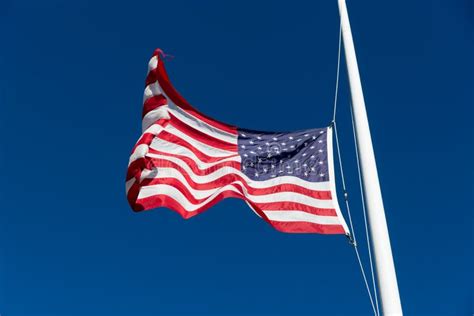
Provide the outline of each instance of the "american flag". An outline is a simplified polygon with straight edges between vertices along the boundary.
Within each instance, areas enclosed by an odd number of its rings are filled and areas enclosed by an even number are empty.
[[[243,199],[262,218],[279,231],[295,233],[350,234],[340,211],[335,190],[332,148],[332,127],[292,132],[262,132],[243,129],[219,122],[197,111],[173,87],[165,70],[162,51],[157,49],[149,62],[143,101],[142,134],[132,151],[126,178],[127,198],[133,210],[139,211],[162,207],[170,208],[186,219],[203,212],[222,199],[232,197]]]

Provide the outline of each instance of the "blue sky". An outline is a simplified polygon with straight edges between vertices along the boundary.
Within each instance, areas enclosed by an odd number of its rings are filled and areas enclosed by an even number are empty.
[[[0,214],[0,315],[370,315],[371,309],[354,254],[343,236],[280,234],[254,215],[241,200],[227,199],[203,214],[186,221],[170,210],[162,209],[136,214],[129,209],[124,192],[124,178],[130,150],[140,134],[141,103],[147,60],[157,46],[176,57],[166,65],[173,83],[190,102],[205,113],[227,123],[258,130],[289,130],[326,126],[331,119],[337,55],[338,17],[336,1],[220,1],[4,1],[0,5],[0,97],[1,167]],[[473,77],[474,9],[471,1],[347,1],[372,131],[404,311],[409,315],[466,315],[472,312],[472,268],[473,142]],[[356,229],[365,263],[367,259],[349,114],[347,78],[343,67],[338,118],[344,162]]]

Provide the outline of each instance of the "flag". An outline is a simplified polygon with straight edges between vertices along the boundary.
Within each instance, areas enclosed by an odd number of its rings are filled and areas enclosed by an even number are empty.
[[[186,219],[201,213],[224,198],[234,197],[242,199],[263,219],[279,231],[294,233],[350,234],[339,207],[335,189],[332,144],[332,127],[303,130],[295,132],[262,132],[239,128],[217,121],[199,112],[186,101],[171,84],[164,66],[164,54],[157,48],[149,62],[143,101],[142,134],[132,151],[126,178],[126,190],[129,203],[134,211],[139,211],[162,207],[170,208]]]

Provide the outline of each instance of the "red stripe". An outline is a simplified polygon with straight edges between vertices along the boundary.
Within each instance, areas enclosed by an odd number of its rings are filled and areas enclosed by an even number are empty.
[[[160,194],[149,197],[136,200],[131,202],[133,210],[138,211],[147,210],[160,207],[166,207],[180,214],[183,218],[187,219],[203,212],[225,198],[233,197],[242,199],[241,195],[233,191],[224,191],[219,194],[211,201],[193,211],[188,211],[178,202],[172,198],[166,195]],[[328,225],[305,222],[281,222],[268,220],[267,216],[262,216],[266,221],[276,229],[282,232],[291,233],[310,233],[333,234],[345,234],[344,228],[340,225]],[[254,206],[254,209],[260,214],[264,214],[259,208]]]
[[[126,181],[130,180],[130,179],[135,177],[136,178],[139,179],[139,175],[138,178],[137,177],[137,175],[141,174],[141,173],[144,168],[146,164],[146,158],[139,158],[130,163],[130,164],[128,167],[126,177]]]
[[[140,186],[136,181],[130,188],[127,194],[127,199],[129,203],[129,204],[134,211],[138,211],[141,210],[139,206],[136,203],[140,188]]]
[[[149,133],[144,133],[146,134],[142,134],[142,135],[135,145],[132,150],[132,155],[138,146],[144,144],[148,146],[152,143],[151,142],[156,135]]]
[[[190,137],[208,145],[216,148],[229,151],[233,151],[237,153],[238,148],[236,144],[229,143],[227,142],[211,136],[196,129],[184,123],[176,117],[171,113],[169,113],[171,118],[170,123],[173,126],[177,129]]]
[[[126,182],[135,176],[138,180],[140,178],[141,170],[147,166],[149,159],[142,157],[130,163],[129,168],[128,166],[126,177]],[[144,144],[148,147],[156,135],[151,133],[143,133],[135,145],[132,150],[132,155],[138,146]],[[164,127],[168,124],[168,120],[164,119],[160,119],[154,124],[160,125]],[[149,146],[148,150],[150,150]]]
[[[254,204],[263,210],[299,210],[316,215],[327,216],[337,216],[335,209],[331,209],[319,208],[296,202],[284,201],[280,202],[258,203]]]
[[[342,225],[337,225],[319,224],[307,222],[285,222],[271,221],[270,219],[269,223],[276,229],[282,232],[289,233],[308,233],[331,234],[346,234]]]
[[[215,171],[224,167],[231,167],[237,170],[240,170],[240,162],[234,161],[224,161],[216,164],[208,168],[204,169],[200,169],[193,159],[180,155],[164,153],[150,149],[150,153],[164,155],[178,158],[184,161],[190,167],[194,174],[201,176],[206,176]],[[148,157],[148,159],[152,160],[155,167],[171,167],[177,170],[185,176],[187,175],[187,172],[177,164],[171,161],[161,158],[152,157]]]
[[[151,133],[143,133],[138,140],[132,150],[132,154],[139,145],[145,144],[149,146],[156,135]],[[152,124],[153,125],[159,125],[163,127],[164,128],[170,122],[166,119],[161,119]]]
[[[159,73],[156,69],[158,68],[153,68],[155,69],[150,70],[147,75],[145,82],[145,86],[147,86],[157,81],[158,81]],[[162,63],[162,62],[158,57],[158,63]]]
[[[211,201],[203,206],[198,208],[194,211],[188,211],[178,202],[172,198],[167,195],[159,194],[150,197],[139,199],[132,203],[133,207],[135,211],[147,210],[159,207],[166,207],[180,214],[183,218],[187,219],[198,214],[203,212],[225,198],[233,197],[240,198],[239,193],[232,191],[224,191],[219,194]]]
[[[292,192],[297,193],[317,199],[324,200],[331,200],[331,191],[320,191],[307,189],[298,185],[285,183],[265,188],[254,188],[248,185],[245,179],[237,173],[228,173],[217,179],[204,183],[196,183],[189,175],[186,170],[175,163],[164,159],[156,158],[152,158],[154,167],[170,168],[174,168],[185,178],[187,183],[194,189],[199,190],[204,190],[215,189],[232,183],[239,182],[246,187],[250,195],[264,195],[282,192]],[[212,168],[203,170],[191,167],[194,173],[200,176],[205,176],[227,165],[219,165],[216,169]],[[163,178],[149,178],[142,181],[142,185],[149,185],[165,183]],[[235,187],[240,189],[240,185]],[[233,167],[238,170],[235,165]],[[176,178],[175,181],[179,182]]]
[[[143,105],[142,118],[149,112],[159,107],[167,104],[168,103],[166,98],[162,95],[156,95],[158,96],[153,96],[149,98],[145,101]]]
[[[236,156],[238,155],[236,152],[236,154],[223,157],[212,157],[202,152],[196,148],[191,144],[185,140],[179,137],[164,130],[159,134],[158,138],[169,142],[175,144],[179,145],[188,149],[194,153],[201,161],[210,163],[215,162],[221,161],[221,160]]]

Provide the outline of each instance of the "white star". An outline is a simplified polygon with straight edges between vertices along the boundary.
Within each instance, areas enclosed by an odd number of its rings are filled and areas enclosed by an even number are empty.
[[[271,176],[272,178],[276,177],[276,175],[272,174]]]
[[[315,156],[313,155],[309,158],[314,159],[315,159]]]
[[[245,145],[241,145],[241,148],[245,148],[246,146]]]
[[[274,169],[275,167],[274,163],[273,165],[272,163],[271,168]]]
[[[293,140],[293,137],[291,136],[288,137],[290,138],[288,139]]]
[[[248,154],[244,154],[244,157],[248,157]]]
[[[312,136],[312,139],[315,140],[316,138],[316,136]]]
[[[307,134],[304,134],[304,137],[308,137],[309,136],[308,132]]]
[[[261,140],[262,138],[259,136],[257,136],[257,139]]]
[[[259,175],[257,171],[255,174],[255,177],[258,177]]]
[[[316,146],[311,146],[310,149],[314,149],[315,147]]]
[[[241,134],[242,137],[246,137],[246,134],[242,133]]]
[[[256,152],[252,151],[249,152],[252,154],[256,154]]]
[[[267,156],[267,158],[271,158],[272,157],[271,153],[268,153]]]
[[[241,167],[243,168],[241,169],[246,170],[246,167],[244,166]]]
[[[262,150],[262,147],[258,146],[260,147],[257,147],[258,150]]]
[[[319,164],[322,165],[323,163],[323,161],[319,161]]]
[[[315,167],[311,167],[311,171],[316,171]]]
[[[284,142],[281,143],[282,146],[286,146],[286,143]]]
[[[302,157],[303,155],[303,157],[307,155],[307,153],[303,153]]]
[[[283,173],[285,171],[281,170],[280,169],[279,173]]]
[[[299,142],[303,139],[298,139],[295,141]]]
[[[324,177],[325,174],[322,173],[318,175],[321,177]]]
[[[290,174],[294,173],[291,171],[286,172],[289,174]]]
[[[270,143],[266,142],[265,144],[266,146],[270,146]]]
[[[303,167],[307,167],[307,166],[306,162],[304,165],[303,163]]]
[[[275,141],[279,140],[275,137],[271,138]]]
[[[305,174],[303,175],[308,176],[308,173],[306,172],[303,173]]]
[[[308,144],[306,141],[304,144],[305,148]]]
[[[261,163],[262,161],[262,159],[260,158],[258,158],[258,162]]]
[[[265,172],[266,174],[268,169],[264,168],[263,170],[264,174]]]
[[[323,143],[323,141],[321,140],[319,140],[318,143]]]
[[[285,168],[290,169],[291,169],[291,165],[290,167],[289,165]]]
[[[323,134],[324,133],[323,129],[321,132],[320,130],[320,134]]]
[[[290,148],[295,148],[295,146],[293,145],[291,145]]]
[[[298,163],[299,161],[300,160],[295,160],[294,163]]]
[[[318,152],[321,153],[324,151],[321,149],[319,149]]]

